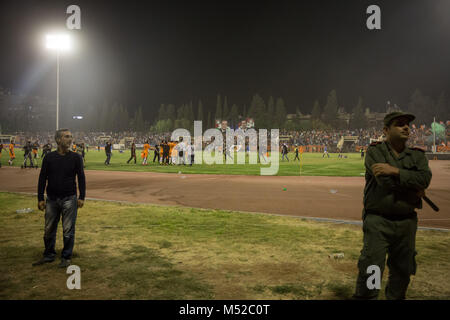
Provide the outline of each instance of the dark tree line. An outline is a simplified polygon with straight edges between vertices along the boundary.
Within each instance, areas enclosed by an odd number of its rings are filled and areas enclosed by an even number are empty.
[[[217,95],[215,106],[205,106],[201,100],[195,103],[191,101],[177,106],[173,104],[161,104],[159,111],[152,119],[143,111],[149,111],[141,106],[134,110],[118,103],[104,103],[80,108],[70,102],[61,104],[60,127],[68,127],[75,130],[92,131],[110,131],[167,132],[177,128],[185,128],[193,131],[193,120],[203,120],[203,130],[215,127],[216,120],[227,120],[230,127],[236,128],[242,119],[253,118],[256,128],[263,128],[270,129],[275,128],[291,130],[339,128],[367,128],[368,122],[365,111],[367,107],[360,96],[353,106],[346,106],[347,110],[351,115],[349,123],[343,122],[339,117],[339,110],[344,110],[339,104],[336,90],[331,90],[327,97],[326,102],[322,106],[317,99],[310,108],[310,119],[301,114],[297,106],[295,113],[287,118],[289,108],[281,97],[275,98],[271,96],[265,99],[256,93],[252,98],[249,105],[238,105],[229,101],[227,96]],[[0,89],[0,131],[4,132],[27,131],[52,131],[55,127],[55,103],[41,98],[25,98],[12,95]],[[450,110],[449,101],[445,93],[441,93],[435,100],[425,95],[419,90],[415,90],[410,97],[408,105],[400,109],[416,114],[417,119],[416,123],[422,123],[431,124],[435,115],[437,120],[445,121],[450,119]],[[73,120],[72,115],[83,114],[84,120]]]

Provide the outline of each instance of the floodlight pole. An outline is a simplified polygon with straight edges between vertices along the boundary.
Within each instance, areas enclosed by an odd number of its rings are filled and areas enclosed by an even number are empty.
[[[59,130],[59,49],[56,50],[57,60],[57,76],[56,83],[57,81],[56,92],[56,130]]]
[[[433,128],[433,153],[436,153],[436,137],[435,132],[436,126],[435,122],[435,118],[434,116],[433,125],[434,125]]]

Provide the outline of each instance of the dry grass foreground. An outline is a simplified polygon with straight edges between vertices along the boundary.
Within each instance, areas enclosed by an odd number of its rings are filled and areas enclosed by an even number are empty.
[[[57,269],[57,262],[33,268],[30,263],[40,258],[43,250],[43,213],[36,210],[31,213],[15,213],[18,208],[36,207],[35,197],[0,192],[0,299],[346,299],[352,296],[357,272],[357,261],[362,242],[361,227],[307,221],[297,218],[224,211],[93,201],[87,201],[85,207],[78,212],[76,239],[73,263],[81,267],[81,290],[70,290],[65,286],[68,276],[65,269]],[[446,232],[419,231],[417,236],[418,270],[409,287],[407,299],[450,299],[450,290],[448,284],[450,273],[450,234]],[[346,257],[337,260],[328,258],[328,253],[343,252]],[[62,247],[62,232],[60,224],[57,237],[57,254]],[[383,289],[387,277],[383,276]]]

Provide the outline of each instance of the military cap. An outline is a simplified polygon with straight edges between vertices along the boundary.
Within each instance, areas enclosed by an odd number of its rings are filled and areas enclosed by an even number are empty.
[[[394,112],[387,114],[384,118],[384,124],[386,127],[390,125],[394,119],[401,117],[405,117],[408,118],[409,122],[411,122],[416,118],[413,114],[400,112]]]

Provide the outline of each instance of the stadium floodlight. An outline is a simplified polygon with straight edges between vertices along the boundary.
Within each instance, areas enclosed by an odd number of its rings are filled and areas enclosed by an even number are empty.
[[[60,129],[59,128],[59,56],[61,51],[69,51],[71,47],[70,37],[66,34],[50,34],[46,36],[46,48],[52,50],[56,50],[57,62],[57,70],[56,101],[56,130]]]
[[[70,41],[70,37],[66,34],[60,34],[54,35],[48,34],[50,35],[46,35],[46,48],[49,49],[60,51],[66,51],[70,50],[71,45]]]

